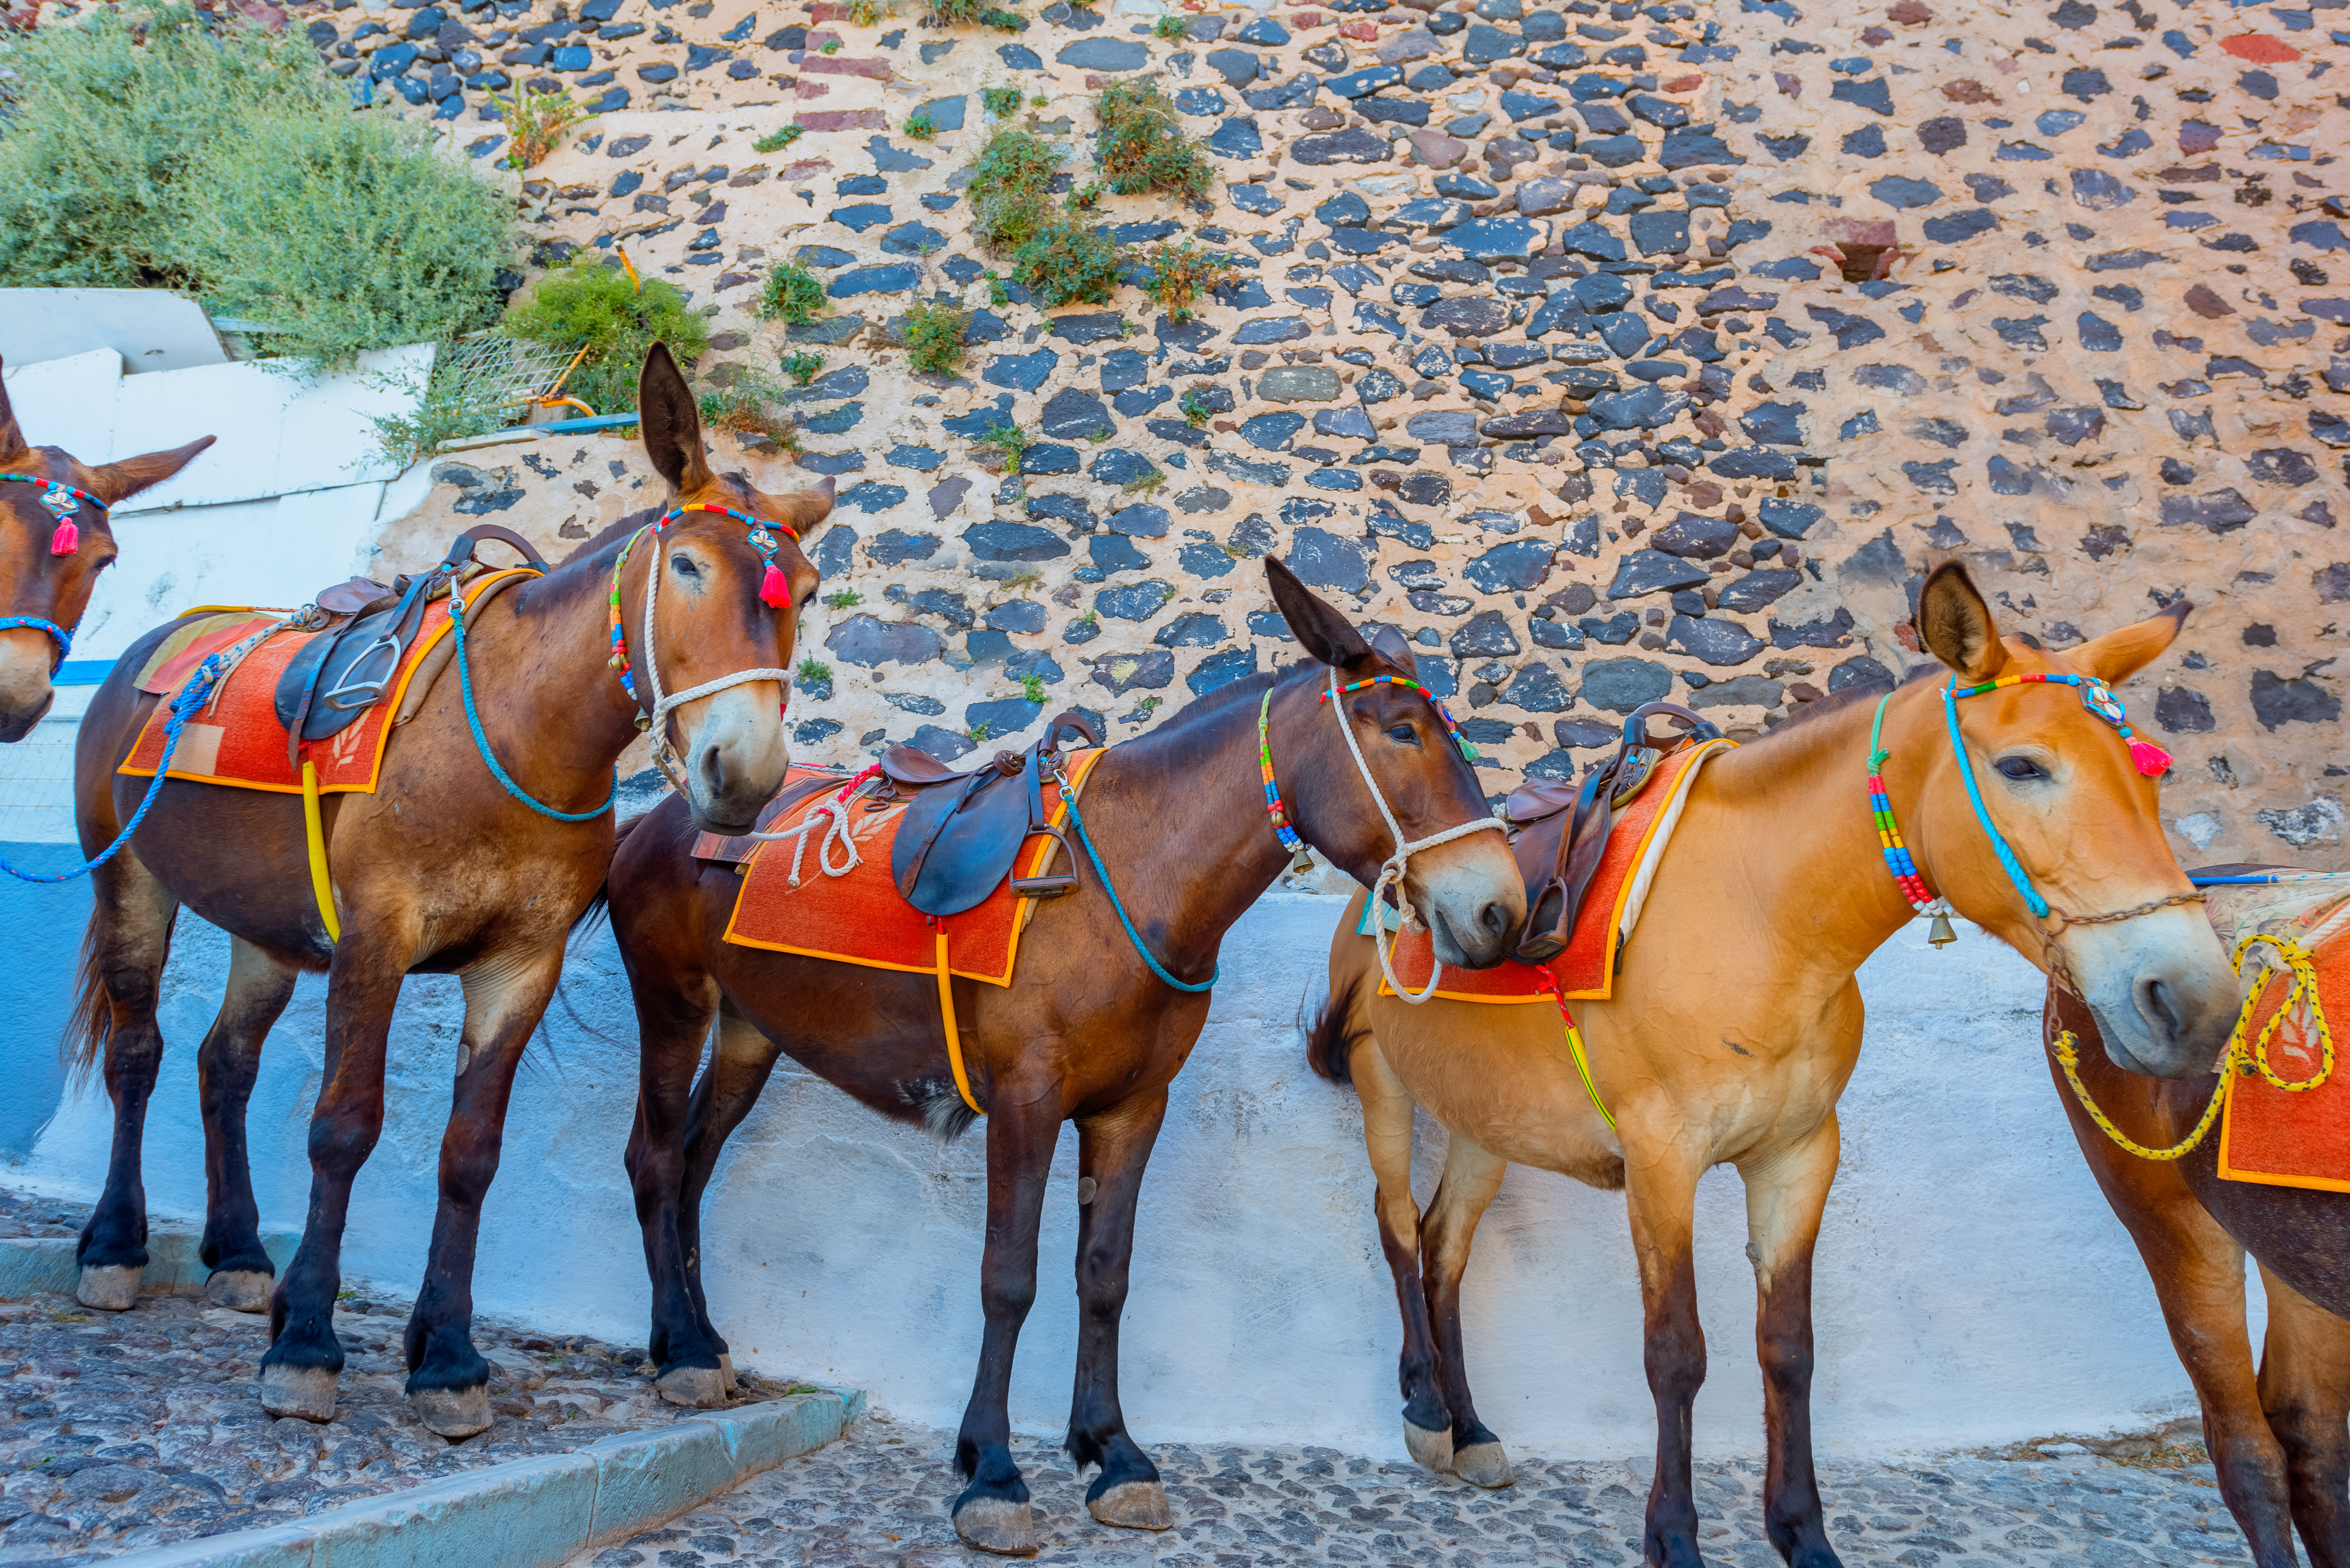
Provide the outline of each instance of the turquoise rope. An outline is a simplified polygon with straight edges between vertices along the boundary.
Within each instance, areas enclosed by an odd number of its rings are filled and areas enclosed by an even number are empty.
[[[0,629],[26,628],[45,631],[57,645],[57,651],[52,662],[52,673],[61,665],[71,649],[73,630],[48,619],[26,616],[0,617]]]
[[[452,586],[450,614],[464,712],[478,751],[492,774],[511,796],[544,816],[565,822],[586,822],[601,816],[611,810],[617,796],[619,779],[616,765],[613,774],[612,791],[604,805],[585,813],[568,813],[546,805],[523,790],[496,759],[478,717],[467,657],[461,597]]]
[[[1943,691],[1948,729],[1961,776],[1974,811],[2005,870],[2035,919],[2045,919],[2051,909],[2045,899],[2039,895],[2021,864],[1991,817],[1978,786],[1960,727],[1955,704],[1958,693],[1954,680]]]
[[[113,843],[73,870],[54,874],[26,873],[0,858],[0,871],[26,883],[57,885],[88,874],[117,855],[129,842],[158,797],[189,716],[203,706],[221,674],[222,652],[209,656],[172,701],[163,752],[149,787],[134,815]]]
[[[1220,978],[1220,961],[1205,982],[1191,983],[1177,979],[1151,954],[1120,902],[1103,863],[1088,836],[1077,805],[1076,794],[1063,779],[1062,800],[1067,808],[1070,821],[1129,940],[1159,981],[1176,991],[1196,994],[1209,992]]]

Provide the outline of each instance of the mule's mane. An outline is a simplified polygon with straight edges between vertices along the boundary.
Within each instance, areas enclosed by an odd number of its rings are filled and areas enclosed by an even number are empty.
[[[625,535],[633,533],[659,514],[660,508],[647,508],[624,516],[580,543],[553,566],[558,570],[588,557]]]

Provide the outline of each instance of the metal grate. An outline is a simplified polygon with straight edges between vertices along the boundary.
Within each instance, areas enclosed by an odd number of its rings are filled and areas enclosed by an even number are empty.
[[[443,349],[434,372],[436,400],[458,406],[474,406],[504,410],[554,396],[581,350],[517,340],[494,328],[459,339]]]

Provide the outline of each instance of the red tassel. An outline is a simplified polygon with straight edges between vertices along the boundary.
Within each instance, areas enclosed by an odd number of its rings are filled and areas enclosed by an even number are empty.
[[[2171,766],[2173,759],[2163,748],[2145,740],[2133,740],[2129,744],[2129,750],[2136,767],[2144,776],[2159,777]]]
[[[787,579],[778,566],[770,561],[766,566],[760,592],[761,601],[774,607],[786,607],[792,603]]]
[[[68,517],[60,522],[53,535],[50,548],[53,556],[66,556],[74,554],[78,550],[78,528],[72,518]]]

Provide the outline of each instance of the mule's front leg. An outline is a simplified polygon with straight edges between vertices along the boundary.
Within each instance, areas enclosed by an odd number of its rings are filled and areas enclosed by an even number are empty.
[[[956,1463],[968,1483],[952,1507],[956,1532],[967,1544],[1003,1555],[1032,1555],[1039,1547],[1029,1493],[1009,1450],[1008,1386],[1020,1329],[1035,1297],[1038,1228],[1045,1182],[1062,1115],[1056,1088],[1047,1086],[1027,1104],[1012,1103],[1012,1092],[998,1092],[987,1120],[988,1214],[981,1291],[985,1324],[974,1386],[958,1437]]]
[[[407,1393],[424,1425],[441,1436],[456,1439],[486,1430],[493,1421],[487,1391],[489,1366],[470,1339],[471,1289],[483,1203],[499,1164],[503,1130],[515,1072],[559,976],[564,950],[559,943],[543,952],[499,955],[463,972],[466,1008],[452,1111],[441,1150],[441,1193],[426,1272],[406,1334]]]
[[[1692,1250],[1694,1190],[1702,1162],[1677,1147],[1641,1145],[1626,1119],[1627,1196],[1644,1299],[1645,1366],[1658,1417],[1658,1447],[1644,1540],[1645,1560],[1655,1568],[1701,1568],[1691,1475],[1691,1410],[1706,1371],[1706,1349],[1698,1311]]]
[[[1746,1189],[1752,1257],[1758,1283],[1757,1345],[1763,1381],[1767,1455],[1763,1502],[1767,1538],[1794,1568],[1839,1568],[1840,1561],[1826,1539],[1814,1460],[1810,1401],[1814,1366],[1812,1296],[1813,1256],[1824,1208],[1837,1166],[1840,1137],[1834,1113],[1806,1139],[1742,1168]]]
[[[756,1104],[780,1056],[782,1048],[741,1014],[730,1001],[721,1001],[712,1065],[695,1086],[688,1113],[682,1184],[677,1208],[677,1230],[687,1303],[700,1339],[712,1347],[724,1391],[733,1392],[737,1381],[729,1347],[709,1314],[702,1279],[702,1243],[700,1223],[710,1183],[724,1145]]]
[[[1461,1479],[1487,1490],[1509,1486],[1514,1480],[1501,1439],[1477,1417],[1465,1367],[1465,1349],[1461,1319],[1461,1287],[1479,1220],[1502,1185],[1508,1163],[1458,1133],[1451,1133],[1440,1184],[1421,1223],[1422,1271],[1437,1353],[1437,1382],[1451,1423],[1451,1469]]]
[[[1453,1461],[1453,1424],[1440,1387],[1438,1357],[1420,1269],[1419,1212],[1410,1187],[1415,1104],[1370,1037],[1357,1043],[1351,1057],[1352,1078],[1360,1097],[1367,1158],[1375,1177],[1375,1211],[1382,1251],[1391,1272],[1401,1324],[1399,1381],[1407,1451],[1415,1461],[1437,1473],[1450,1472]]]
[[[103,1020],[103,1078],[114,1113],[113,1137],[104,1190],[77,1243],[77,1298],[83,1306],[121,1312],[134,1306],[146,1262],[147,1221],[141,1165],[144,1118],[164,1047],[156,1019],[159,981],[167,958],[177,903],[132,853],[126,853],[94,874],[94,901],[83,985],[83,1006]]]
[[[247,1147],[245,1118],[265,1036],[292,996],[296,972],[247,940],[231,937],[232,958],[224,1004],[198,1052],[199,1098],[204,1133],[207,1187],[206,1221],[199,1255],[211,1271],[205,1293],[209,1304],[253,1314],[266,1310],[276,1272],[261,1241]]]
[[[1166,1112],[1164,1089],[1080,1123],[1080,1212],[1076,1275],[1080,1314],[1073,1400],[1066,1448],[1077,1466],[1098,1465],[1101,1471],[1086,1494],[1089,1511],[1104,1524],[1158,1531],[1171,1528],[1174,1521],[1158,1469],[1128,1433],[1118,1394],[1118,1337],[1128,1290],[1136,1210],[1143,1171]]]
[[[262,1359],[260,1400],[269,1414],[328,1422],[334,1417],[336,1385],[344,1357],[330,1321],[339,1285],[339,1252],[352,1183],[380,1137],[384,1114],[384,1073],[388,1034],[409,957],[415,950],[412,931],[347,929],[330,968],[323,1081],[307,1137],[314,1178],[301,1243],[270,1301],[272,1345]]]

